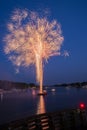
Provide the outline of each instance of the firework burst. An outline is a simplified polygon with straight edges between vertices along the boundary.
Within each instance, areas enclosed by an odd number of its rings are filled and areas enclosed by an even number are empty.
[[[18,9],[14,11],[11,17],[11,22],[7,24],[7,25],[9,32],[5,37],[4,40],[5,42],[4,51],[12,62],[19,67],[19,66],[23,66],[27,67],[32,64],[34,64],[36,68],[36,78],[37,80],[40,84],[40,93],[43,93],[43,87],[42,89],[43,83],[43,61],[47,61],[49,58],[50,57],[56,55],[60,55],[60,51],[63,40],[64,39],[62,35],[60,24],[58,24],[56,20],[50,21],[46,18],[48,17],[42,17],[36,12],[32,12]]]

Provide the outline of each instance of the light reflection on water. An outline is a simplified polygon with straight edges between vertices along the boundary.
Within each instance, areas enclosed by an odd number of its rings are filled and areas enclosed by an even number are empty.
[[[47,90],[47,95],[45,96],[38,96],[38,91],[37,89],[33,89],[17,90],[16,89],[14,90],[2,93],[0,93],[0,123],[4,123],[8,121],[15,120],[13,119],[18,119],[29,116],[42,113],[54,111],[59,110],[70,108],[74,108],[78,107],[80,102],[85,102],[83,103],[87,104],[87,89],[68,88],[60,87],[56,87],[54,92],[51,91],[53,87],[49,87],[45,89]]]
[[[45,103],[44,96],[40,95],[42,96],[39,96],[39,100],[37,106],[37,113],[35,114],[41,114],[46,112]]]
[[[2,103],[3,99],[3,93],[1,91],[0,96],[0,100]]]

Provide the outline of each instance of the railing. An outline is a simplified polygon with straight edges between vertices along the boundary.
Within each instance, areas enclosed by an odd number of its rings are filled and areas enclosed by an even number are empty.
[[[68,110],[55,112],[42,114],[29,117],[30,118],[20,119],[22,120],[13,121],[9,123],[1,125],[0,126],[0,130],[87,130],[87,109],[71,109],[73,110]]]

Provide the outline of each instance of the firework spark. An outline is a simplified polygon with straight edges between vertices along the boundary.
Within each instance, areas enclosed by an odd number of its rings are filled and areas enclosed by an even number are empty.
[[[16,65],[19,67],[19,66],[23,66],[27,67],[32,64],[34,64],[36,68],[36,78],[37,80],[40,84],[40,93],[44,92],[43,91],[43,87],[42,89],[43,83],[43,61],[47,61],[49,58],[50,57],[56,55],[60,55],[60,51],[63,40],[64,39],[62,35],[60,24],[58,24],[56,20],[50,21],[48,21],[47,17],[43,17],[41,16],[36,12],[32,12],[18,9],[14,11],[11,18],[11,22],[7,25],[9,32],[5,37],[4,40],[5,42],[4,51],[7,55],[8,54],[9,59]]]

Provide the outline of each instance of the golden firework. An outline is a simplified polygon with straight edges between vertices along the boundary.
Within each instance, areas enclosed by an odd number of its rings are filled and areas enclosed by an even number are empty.
[[[43,87],[43,63],[44,59],[46,62],[49,58],[50,57],[56,55],[60,55],[60,49],[64,38],[63,38],[61,30],[60,24],[58,24],[56,20],[50,21],[46,18],[48,17],[42,17],[36,12],[32,12],[18,9],[14,11],[11,17],[11,22],[7,25],[9,32],[5,37],[4,40],[6,44],[5,43],[4,50],[6,54],[8,54],[9,59],[14,63],[12,64],[18,65],[16,66],[21,66],[21,65],[26,67],[32,64],[34,64],[36,68],[36,76],[37,80],[40,84],[40,93],[44,92],[43,91],[42,85]]]

